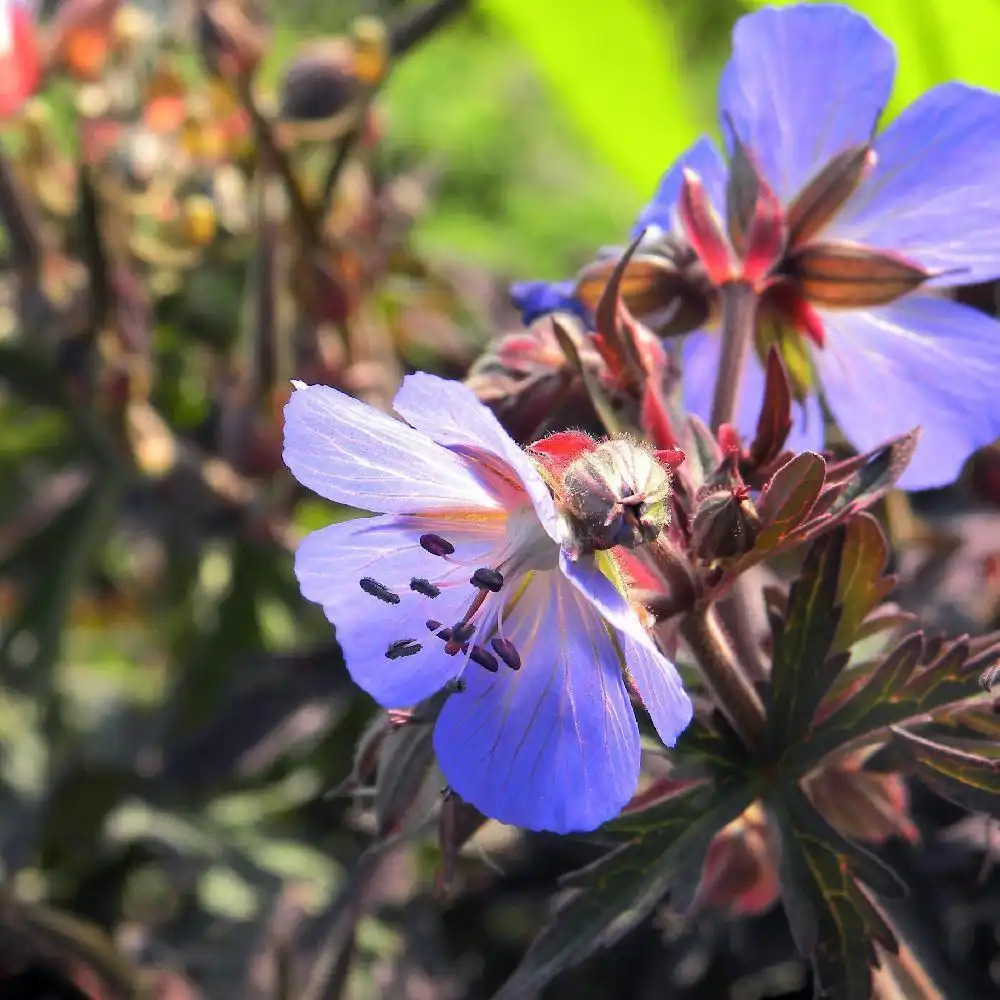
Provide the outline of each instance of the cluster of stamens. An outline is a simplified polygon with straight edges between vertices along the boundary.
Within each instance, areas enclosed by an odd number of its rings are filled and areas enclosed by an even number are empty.
[[[469,581],[476,590],[476,594],[461,620],[449,626],[430,618],[425,623],[428,630],[437,638],[444,642],[444,653],[453,656],[461,652],[468,655],[469,660],[493,673],[498,672],[501,661],[512,670],[520,670],[521,658],[513,643],[499,635],[490,639],[491,652],[479,644],[470,644],[477,629],[472,620],[490,594],[499,594],[504,585],[504,578],[498,568],[485,566],[475,569]],[[387,604],[398,605],[402,598],[386,585],[371,577],[364,577],[359,582],[361,589],[369,595]],[[455,550],[455,545],[436,534],[428,533],[420,536],[419,545],[430,554],[449,561]],[[385,655],[388,660],[394,660],[418,654],[424,646],[415,638],[407,637],[394,640],[386,647]],[[408,586],[415,593],[433,600],[441,594],[441,587],[426,578],[413,577]],[[459,680],[452,689],[461,691],[462,685]]]

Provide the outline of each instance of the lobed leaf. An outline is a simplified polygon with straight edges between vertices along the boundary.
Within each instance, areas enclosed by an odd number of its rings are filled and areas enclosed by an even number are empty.
[[[1000,819],[1000,761],[971,751],[928,739],[900,729],[893,729],[890,748],[894,758],[899,760],[903,769],[919,779],[939,795],[973,812],[984,813]],[[985,754],[996,751],[995,745],[982,747]]]
[[[795,785],[778,787],[765,802],[782,839],[779,866],[783,902],[798,949],[811,958],[819,987],[830,1000],[869,1000],[872,993],[871,970],[879,962],[874,943],[893,953],[897,947],[895,936],[858,882],[858,877],[871,878],[897,895],[901,884],[894,874],[871,855],[847,841],[829,826]]]
[[[613,821],[607,829],[635,832],[633,839],[564,881],[573,892],[558,908],[551,924],[536,939],[518,968],[493,1000],[518,1000],[535,995],[558,974],[599,949],[609,947],[643,920],[673,884],[676,894],[674,901],[683,910],[693,899],[712,837],[747,808],[753,796],[744,786],[723,791],[706,783],[685,788],[670,800],[670,807],[657,806],[655,826],[642,813]]]
[[[844,655],[832,657],[833,644],[841,619],[838,591],[846,531],[842,528],[825,536],[810,550],[800,577],[791,587],[787,614],[775,638],[768,717],[775,746],[780,750],[799,740],[808,732],[819,704],[846,662]]]
[[[971,707],[988,697],[980,683],[979,673],[997,658],[1000,646],[988,643],[974,655],[967,639],[958,639],[944,644],[926,643],[920,634],[911,634],[881,659],[858,669],[867,673],[867,679],[837,708],[818,721],[806,740],[787,751],[783,762],[800,773],[813,767],[829,753],[846,746],[875,742],[886,735],[890,727],[925,723],[936,713],[965,702]]]

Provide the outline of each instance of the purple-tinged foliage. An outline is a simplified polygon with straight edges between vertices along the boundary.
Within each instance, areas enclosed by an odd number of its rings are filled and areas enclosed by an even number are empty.
[[[650,640],[627,601],[590,556],[574,560],[563,543],[565,524],[538,469],[466,387],[427,375],[409,375],[393,404],[407,425],[328,387],[298,384],[286,409],[284,460],[301,483],[330,500],[377,512],[377,516],[333,524],[306,537],[296,553],[296,571],[304,596],[322,605],[333,624],[352,678],[386,708],[414,706],[446,688],[449,692],[435,726],[434,748],[450,788],[487,815],[523,827],[561,832],[592,829],[618,812],[634,793],[639,769],[639,732],[623,678],[627,670],[665,743],[672,745],[691,717],[691,705],[675,671]]]
[[[759,273],[758,354],[749,358],[740,395],[736,424],[746,435],[753,432],[765,381],[761,360],[772,342],[786,354],[800,403],[791,444],[814,451],[822,444],[823,426],[815,391],[819,389],[848,439],[862,451],[920,425],[923,440],[900,484],[914,490],[952,482],[971,452],[1000,435],[1000,398],[995,391],[1000,358],[1000,327],[995,320],[941,295],[942,288],[1000,277],[1000,199],[994,179],[1000,155],[1000,95],[952,82],[932,89],[872,139],[891,89],[896,60],[891,45],[867,20],[844,7],[819,5],[763,10],[742,18],[734,29],[732,58],[722,74],[719,103],[730,154],[728,169],[710,141],[701,139],[668,172],[636,226],[647,229],[645,267],[658,244],[691,243],[716,286],[727,277],[697,235],[711,213],[725,219],[734,249],[733,278],[748,266],[748,225],[763,194],[774,193],[782,209],[784,241]],[[689,411],[706,417],[710,409],[722,338],[711,321],[687,338],[683,346],[684,400]],[[532,285],[520,303],[536,315],[542,307],[580,309],[562,285],[546,291]],[[686,186],[696,182],[703,216],[683,212]],[[648,276],[630,295],[648,306],[654,280]],[[587,300],[593,279],[585,269],[575,293]],[[704,312],[718,316],[709,293]]]

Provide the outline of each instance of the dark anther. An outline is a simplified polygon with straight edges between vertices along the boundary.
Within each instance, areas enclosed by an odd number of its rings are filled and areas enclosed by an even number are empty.
[[[456,678],[446,683],[444,690],[449,694],[462,693],[466,688],[465,681],[461,678]]]
[[[499,669],[499,662],[495,657],[481,646],[476,645],[472,647],[469,656],[470,660],[491,672],[496,673]]]
[[[458,644],[464,643],[471,639],[475,632],[475,626],[470,623],[464,622],[460,622],[452,626],[451,633],[451,641]]]
[[[383,584],[370,577],[365,577],[360,580],[360,587],[367,593],[388,604],[396,605],[400,603],[400,597]]]
[[[501,589],[503,585],[503,577],[497,570],[485,567],[476,569],[470,581],[474,586],[488,590],[494,593],[498,593]]]
[[[387,648],[385,654],[386,658],[391,660],[403,657],[414,655],[422,649],[422,645],[409,638],[392,641]]]
[[[500,637],[494,637],[491,641],[491,645],[494,651],[505,664],[513,670],[519,670],[521,666],[521,659],[517,650],[511,641]]]
[[[409,585],[411,590],[428,597],[433,598],[439,596],[440,592],[439,588],[425,579],[421,578],[412,578]]]
[[[442,628],[442,623],[432,619],[429,619],[424,623],[428,630],[435,633]]]
[[[427,551],[433,555],[440,556],[448,556],[455,552],[455,546],[437,534],[429,533],[425,533],[419,537],[419,544]]]

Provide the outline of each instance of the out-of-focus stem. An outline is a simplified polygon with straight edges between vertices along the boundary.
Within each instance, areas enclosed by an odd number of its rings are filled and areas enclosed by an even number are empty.
[[[697,608],[682,618],[680,628],[681,634],[694,655],[698,666],[719,707],[747,746],[762,755],[766,748],[766,720],[763,704],[746,674],[741,670],[725,637],[712,607]]]
[[[406,23],[394,27],[391,37],[391,47],[392,55],[397,58],[406,53],[456,15],[462,12],[470,6],[469,0],[438,0],[415,13]]]
[[[31,282],[37,284],[40,279],[43,251],[39,224],[32,205],[25,195],[1,146],[0,148],[0,218],[8,231],[14,263]]]
[[[761,632],[766,626],[762,598],[755,573],[752,568],[748,574],[739,575],[733,582],[729,598],[720,609],[724,624],[739,662],[753,681],[762,681],[766,679],[768,671],[758,639]]]
[[[722,348],[711,413],[711,429],[716,432],[723,423],[734,423],[746,361],[753,339],[757,305],[757,294],[751,286],[742,282],[730,282],[722,287]]]

